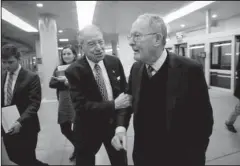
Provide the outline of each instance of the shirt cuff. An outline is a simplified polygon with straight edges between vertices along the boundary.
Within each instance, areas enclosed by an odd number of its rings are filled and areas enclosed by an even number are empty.
[[[127,132],[126,131],[125,127],[122,126],[118,126],[115,131],[115,133],[123,132]]]

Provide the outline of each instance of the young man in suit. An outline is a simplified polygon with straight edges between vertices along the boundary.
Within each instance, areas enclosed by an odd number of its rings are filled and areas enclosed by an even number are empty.
[[[133,63],[129,79],[129,87],[128,92],[132,97],[132,111],[134,114],[134,126],[135,136],[134,141],[133,160],[135,166],[160,165],[168,165],[203,166],[205,163],[205,153],[209,142],[209,138],[212,132],[213,120],[213,113],[209,98],[208,89],[203,72],[200,65],[188,58],[179,56],[173,53],[168,52],[164,47],[166,43],[167,29],[163,19],[157,15],[153,14],[145,14],[138,17],[132,26],[131,33],[128,37],[130,45],[134,52],[134,58],[137,62]],[[116,133],[112,141],[113,146],[118,150],[123,148],[123,142],[126,146],[126,129],[121,124],[129,120],[127,115],[125,120],[120,114],[119,119],[124,122],[117,124]]]
[[[82,48],[84,55],[83,57],[72,64],[65,72],[67,78],[70,86],[70,92],[73,104],[76,112],[74,128],[76,143],[75,145],[77,154],[76,157],[76,166],[95,166],[95,156],[103,142],[109,157],[110,161],[113,166],[126,166],[127,164],[126,155],[124,151],[116,151],[111,144],[111,140],[115,132],[116,123],[122,123],[116,121],[116,112],[121,111],[120,116],[124,116],[127,112],[126,108],[131,104],[129,95],[124,94],[126,87],[126,79],[122,65],[119,59],[113,56],[106,55],[105,52],[103,35],[97,26],[91,25],[84,28],[80,33],[80,39]],[[128,123],[122,125],[128,128]]]
[[[1,103],[2,107],[7,107],[15,104],[20,114],[20,118],[14,123],[10,130],[5,132],[2,127],[3,140],[10,160],[17,164],[21,166],[32,165],[37,166],[41,166],[48,165],[41,162],[37,160],[35,152],[36,147],[37,143],[38,133],[40,131],[40,127],[37,112],[39,109],[41,102],[41,88],[39,76],[36,74],[26,70],[19,65],[20,59],[20,53],[15,46],[11,44],[7,44],[2,47],[2,55],[1,57],[3,65],[6,67],[6,71],[2,73],[1,96],[2,100]]]

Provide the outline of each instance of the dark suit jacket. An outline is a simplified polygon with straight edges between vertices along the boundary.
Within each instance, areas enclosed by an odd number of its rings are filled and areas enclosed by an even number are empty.
[[[93,138],[98,139],[99,135],[106,127],[102,128],[109,123],[110,119],[114,119],[113,125],[116,124],[116,112],[120,110],[115,110],[114,101],[103,101],[91,68],[85,56],[84,56],[72,64],[65,72],[65,74],[69,82],[70,86],[70,92],[72,100],[76,113],[74,129],[76,132],[78,140],[84,140],[85,144]],[[123,68],[121,63],[119,59],[113,56],[106,55],[103,61],[106,68],[107,72],[112,88],[114,100],[120,93],[125,92],[126,86],[126,80]],[[127,112],[124,108],[118,116],[123,117]],[[118,123],[127,127],[128,127],[128,123],[122,123],[123,121],[119,117],[120,121]]]
[[[17,120],[22,126],[20,133],[38,133],[40,130],[39,120],[38,117],[37,112],[39,109],[41,102],[41,89],[40,80],[38,75],[25,69],[21,68],[14,88],[12,101],[11,105],[16,105],[20,114],[20,118]],[[4,107],[4,86],[6,81],[7,71],[2,74],[1,95],[2,101],[2,107]]]
[[[208,89],[202,69],[201,65],[188,58],[176,55],[172,53],[168,52],[169,61],[166,100],[167,109],[166,116],[167,124],[166,124],[169,137],[169,145],[172,145],[172,152],[175,152],[179,156],[184,153],[183,158],[191,158],[196,162],[200,160],[201,156],[205,155],[205,151],[208,145],[209,139],[212,132],[213,120],[213,113],[209,98]],[[134,113],[133,121],[135,128],[138,124],[137,116],[139,108],[139,100],[141,88],[141,83],[144,65],[142,62],[135,62],[132,67],[129,79],[129,84],[128,93],[133,96],[132,113]],[[120,119],[124,121],[123,123],[129,120],[129,116],[126,116],[126,120],[120,116]],[[157,126],[153,126],[153,128],[148,130],[157,130]],[[134,145],[138,147],[142,145]],[[174,160],[173,156],[170,157]]]

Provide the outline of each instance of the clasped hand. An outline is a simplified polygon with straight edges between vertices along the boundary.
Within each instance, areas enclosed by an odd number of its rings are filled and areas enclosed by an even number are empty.
[[[115,101],[115,109],[119,109],[126,108],[132,105],[132,96],[127,94],[122,93],[115,99],[114,103]]]

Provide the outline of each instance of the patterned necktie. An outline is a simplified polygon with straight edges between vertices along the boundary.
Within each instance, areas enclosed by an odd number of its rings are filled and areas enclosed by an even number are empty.
[[[12,96],[13,94],[12,89],[13,77],[13,73],[10,73],[9,76],[7,87],[7,101],[6,105],[10,105],[12,100]]]
[[[147,72],[149,76],[150,79],[152,77],[152,73],[154,70],[154,68],[150,65],[149,64],[147,68]]]
[[[106,87],[102,73],[102,71],[99,65],[97,64],[95,64],[95,68],[94,66],[96,73],[95,78],[98,85],[98,87],[102,96],[104,101],[107,101],[108,100],[108,96]]]

